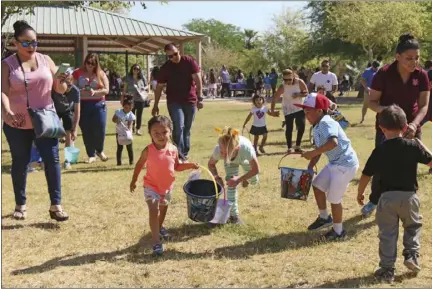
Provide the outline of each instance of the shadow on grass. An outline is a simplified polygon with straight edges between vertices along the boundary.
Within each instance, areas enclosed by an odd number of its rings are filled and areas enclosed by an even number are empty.
[[[115,262],[119,260],[124,260],[134,263],[148,263],[161,262],[167,260],[190,260],[208,258],[246,259],[252,256],[260,254],[274,253],[289,250],[293,250],[304,247],[321,245],[326,243],[318,241],[318,236],[323,233],[302,231],[260,238],[243,244],[218,248],[212,252],[195,253],[181,252],[175,250],[169,249],[165,251],[163,256],[159,257],[152,256],[150,247],[151,241],[151,237],[148,233],[140,239],[137,244],[124,249],[108,252],[103,252],[78,256],[73,254],[62,257],[55,258],[37,266],[12,271],[11,275],[30,274],[42,273],[53,270],[57,267],[62,266],[79,266],[94,263],[98,261]],[[190,235],[183,237],[174,237],[172,242],[180,242],[187,241],[193,238],[202,236],[204,234],[210,234],[210,231],[205,224],[194,225],[186,224],[176,228],[170,229],[172,235],[186,233]],[[368,223],[358,224],[362,219],[360,215],[346,221],[344,224],[349,236],[354,237],[358,231],[365,230],[374,225],[373,221]]]
[[[96,173],[100,172],[117,171],[123,171],[128,170],[133,171],[133,168],[134,167],[125,165],[125,166],[118,167],[120,166],[112,167],[95,167],[87,168],[75,169],[64,171],[62,171],[62,174],[67,174],[86,173]]]
[[[4,174],[10,174],[11,172],[11,165],[1,165],[1,173]]]
[[[13,230],[22,229],[28,227],[40,229],[45,230],[56,230],[60,229],[60,226],[59,225],[55,223],[45,222],[39,222],[41,223],[24,224],[26,225],[21,224],[7,225],[3,225],[1,226],[1,230]]]
[[[380,284],[375,279],[372,273],[371,275],[352,278],[348,278],[332,282],[327,282],[316,286],[316,288],[363,288],[368,287],[374,284]],[[417,274],[413,272],[408,272],[401,275],[395,276],[395,283],[400,283],[407,279],[416,278]]]

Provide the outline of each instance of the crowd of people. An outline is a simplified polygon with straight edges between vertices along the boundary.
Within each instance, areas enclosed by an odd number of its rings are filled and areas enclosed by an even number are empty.
[[[251,75],[246,79],[240,70],[236,75],[236,81],[254,81],[253,107],[248,113],[244,126],[253,118],[251,132],[254,136],[253,144],[231,125],[219,130],[219,137],[207,166],[219,184],[227,188],[227,198],[233,205],[230,212],[230,223],[242,224],[238,202],[237,185],[245,187],[259,183],[259,153],[265,154],[264,146],[267,136],[266,115],[277,117],[280,113],[274,109],[276,102],[281,99],[286,128],[287,153],[298,153],[309,161],[308,169],[312,170],[323,154],[327,156],[328,163],[311,182],[319,214],[309,227],[310,231],[332,227],[323,237],[327,241],[342,240],[348,235],[343,227],[342,202],[345,192],[360,166],[356,152],[344,130],[327,112],[336,103],[334,96],[338,86],[338,80],[330,70],[330,62],[325,60],[307,82],[299,71],[287,69],[282,72],[282,83],[277,87],[277,71],[266,74],[258,72],[258,81]],[[419,239],[421,224],[417,192],[417,162],[432,166],[432,155],[421,142],[421,126],[432,117],[428,112],[431,84],[427,72],[419,66],[420,45],[411,34],[403,34],[397,44],[395,61],[378,69],[380,65],[374,62],[363,75],[367,107],[377,113],[375,147],[362,172],[357,198],[364,216],[369,216],[377,206],[376,221],[379,228],[380,268],[374,273],[378,279],[388,281],[394,280],[399,218],[404,226],[404,264],[412,271],[419,272]],[[109,160],[104,151],[107,110],[105,99],[110,87],[108,76],[101,68],[97,54],[87,55],[82,66],[69,75],[56,73],[57,68],[50,57],[36,52],[38,44],[36,31],[24,21],[14,23],[14,43],[18,51],[2,61],[2,93],[3,127],[12,155],[12,179],[16,205],[13,217],[19,220],[26,219],[26,180],[33,142],[39,151],[43,161],[51,202],[49,213],[52,219],[65,222],[69,217],[61,205],[61,181],[58,138],[36,137],[34,127],[36,120],[31,110],[55,107],[66,131],[66,145],[71,145],[77,137],[77,126],[80,126],[89,164],[97,158],[103,161]],[[161,240],[169,237],[168,231],[163,225],[172,194],[176,171],[197,169],[200,165],[187,162],[191,151],[191,130],[197,111],[204,108],[202,73],[195,60],[189,56],[182,55],[175,45],[169,44],[163,48],[169,60],[151,75],[150,84],[154,88],[155,98],[147,128],[152,141],[142,152],[136,164],[130,185],[131,192],[135,191],[139,175],[146,164],[143,192],[149,211],[149,221],[153,242],[153,252],[158,255],[165,251]],[[138,64],[134,64],[125,79],[121,99],[122,108],[115,111],[112,120],[116,125],[117,164],[121,165],[122,146],[127,145],[130,165],[134,162],[131,131],[141,136],[142,114],[150,87]],[[208,79],[212,85],[219,79],[222,91],[229,93],[230,76],[225,66],[217,75],[211,70]],[[313,126],[315,149],[306,151],[300,147],[306,120]],[[163,89],[165,89],[169,117],[160,115],[159,105]],[[372,189],[370,202],[364,205],[364,190],[372,176]],[[270,110],[266,108],[264,90],[273,96]],[[296,144],[292,146],[293,122],[297,125]],[[224,164],[224,176],[218,172],[216,165],[221,160]],[[327,202],[331,203],[331,215],[327,209]],[[259,136],[263,139],[258,147]],[[239,172],[241,166],[245,174]]]

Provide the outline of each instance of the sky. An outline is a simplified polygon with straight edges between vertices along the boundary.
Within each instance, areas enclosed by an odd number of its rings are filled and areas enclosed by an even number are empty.
[[[244,29],[253,29],[262,33],[270,27],[273,15],[278,14],[284,8],[289,8],[294,10],[303,8],[308,3],[304,1],[171,1],[166,4],[162,4],[158,1],[146,1],[147,9],[144,10],[140,5],[135,5],[131,10],[129,16],[132,18],[153,24],[157,24],[171,28],[182,29],[182,25],[195,18],[209,19],[213,18],[228,24],[233,24]]]

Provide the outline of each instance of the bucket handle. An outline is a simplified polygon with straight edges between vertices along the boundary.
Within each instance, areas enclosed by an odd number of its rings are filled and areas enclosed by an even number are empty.
[[[199,165],[199,167],[206,171],[210,176],[214,184],[216,197],[216,201],[218,201],[219,197],[217,183],[215,178],[208,168],[204,166]],[[226,204],[226,194],[224,188],[222,188],[224,196],[224,200]]]
[[[280,160],[278,164],[278,169],[282,168],[280,166],[280,165],[283,159],[289,155],[300,155],[303,153],[297,152],[289,153],[291,152],[287,153],[280,159]],[[318,168],[317,170],[317,165],[315,165],[314,168],[314,173],[317,174]]]

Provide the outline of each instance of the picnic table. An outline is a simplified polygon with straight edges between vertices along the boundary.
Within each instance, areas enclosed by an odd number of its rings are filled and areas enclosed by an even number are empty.
[[[236,96],[236,92],[243,92],[244,97],[245,96],[248,96],[255,91],[253,90],[255,89],[250,88],[249,89],[245,83],[230,83],[230,88],[231,92],[233,92],[234,96],[233,94],[234,98]]]

